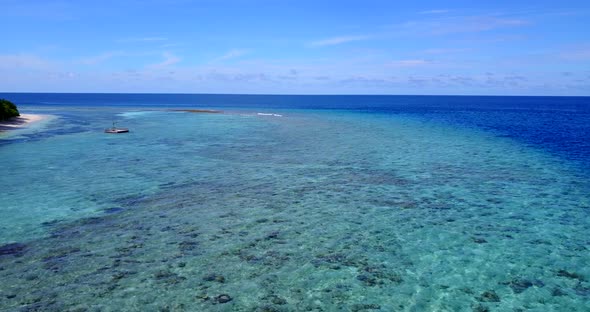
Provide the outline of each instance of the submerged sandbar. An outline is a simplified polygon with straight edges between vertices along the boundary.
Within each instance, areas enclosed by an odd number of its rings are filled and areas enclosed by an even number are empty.
[[[188,113],[223,113],[223,111],[216,110],[200,109],[171,109],[168,111],[190,112]]]

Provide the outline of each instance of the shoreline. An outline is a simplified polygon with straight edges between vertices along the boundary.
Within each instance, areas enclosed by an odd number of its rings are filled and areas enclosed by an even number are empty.
[[[50,118],[52,115],[32,114],[21,114],[20,116],[9,119],[10,120],[0,121],[0,132],[5,132],[5,131],[22,129],[39,122]]]

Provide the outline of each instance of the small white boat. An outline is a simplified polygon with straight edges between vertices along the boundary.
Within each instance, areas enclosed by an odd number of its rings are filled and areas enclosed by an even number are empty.
[[[127,128],[117,128],[115,122],[113,122],[113,126],[104,130],[105,133],[110,133],[114,134],[119,133],[125,133],[129,132],[129,129]]]

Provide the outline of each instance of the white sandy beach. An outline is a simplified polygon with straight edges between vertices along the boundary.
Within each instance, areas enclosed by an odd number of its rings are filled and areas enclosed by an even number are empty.
[[[38,122],[48,119],[52,117],[51,115],[31,114],[22,114],[18,117],[16,117],[9,120],[0,122],[0,131],[12,130],[24,128]]]

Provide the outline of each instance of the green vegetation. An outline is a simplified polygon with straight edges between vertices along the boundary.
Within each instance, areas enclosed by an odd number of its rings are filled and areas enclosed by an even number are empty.
[[[10,119],[10,118],[20,116],[20,114],[16,106],[16,105],[9,101],[4,99],[0,99],[0,121]]]

